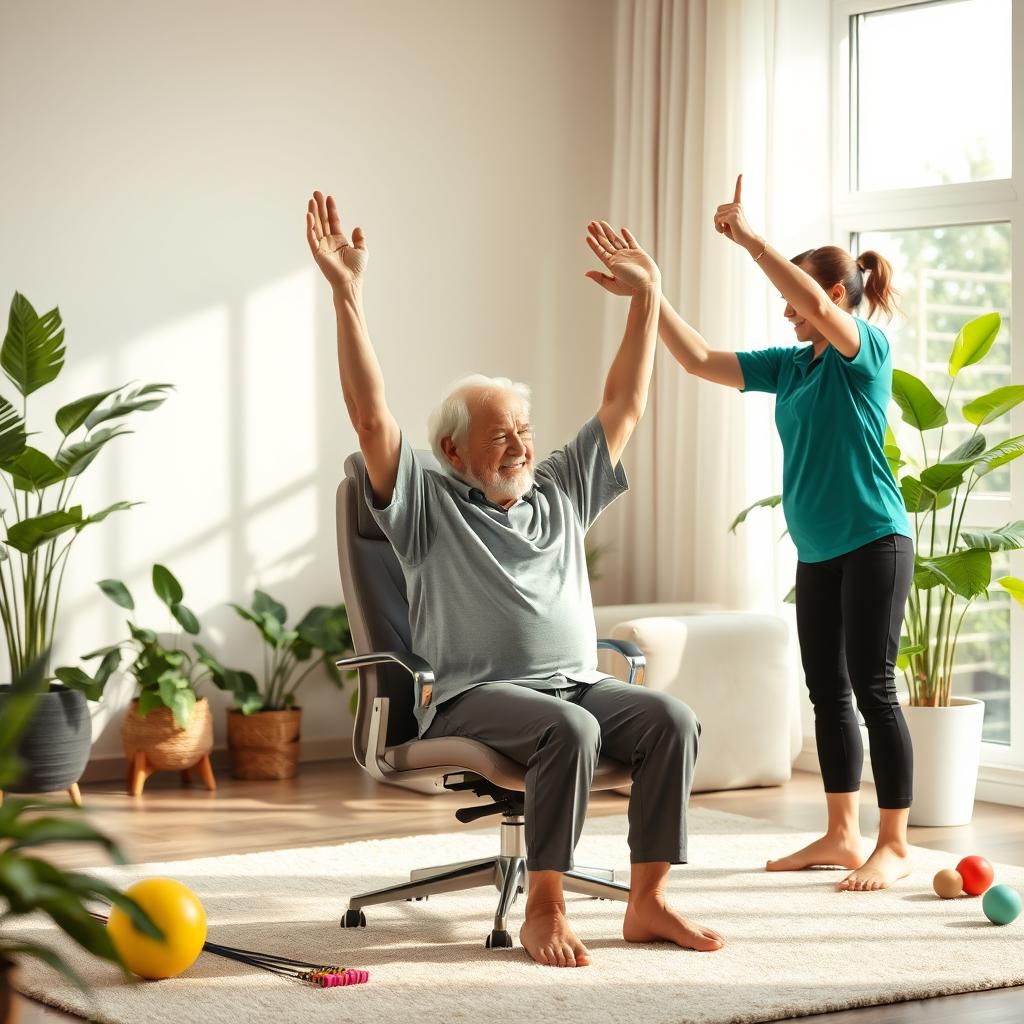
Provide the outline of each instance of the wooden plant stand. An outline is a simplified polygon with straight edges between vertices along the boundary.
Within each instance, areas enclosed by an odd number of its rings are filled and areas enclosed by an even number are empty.
[[[76,806],[81,807],[82,805],[82,799],[79,786],[77,783],[73,783],[66,791],[72,803]],[[3,806],[4,795],[3,791],[0,791],[0,806]]]
[[[159,769],[150,764],[144,750],[138,750],[129,762],[127,785],[129,794],[133,796],[141,796],[145,783],[153,773]],[[200,779],[209,791],[216,791],[216,783],[209,755],[205,754],[193,767],[180,770],[182,785],[192,785],[192,772],[196,770]]]

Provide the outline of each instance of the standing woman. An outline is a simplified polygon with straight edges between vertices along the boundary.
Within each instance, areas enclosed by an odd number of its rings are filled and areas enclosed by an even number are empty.
[[[690,373],[726,387],[776,394],[775,420],[783,446],[783,505],[790,534],[797,546],[796,611],[802,662],[814,711],[817,747],[828,808],[827,834],[805,848],[767,864],[768,870],[795,870],[824,865],[854,869],[837,885],[841,890],[870,891],[886,888],[909,873],[907,824],[912,795],[913,748],[896,693],[894,672],[905,605],[913,574],[914,550],[904,504],[883,452],[892,374],[889,344],[882,330],[855,315],[866,298],[869,318],[879,310],[891,317],[895,304],[890,263],[872,250],[856,258],[834,245],[810,250],[789,261],[751,230],[741,207],[741,175],[732,202],[717,208],[715,229],[745,250],[782,294],[798,345],[743,352],[716,351],[662,298],[658,333],[676,360]],[[865,861],[858,816],[863,747],[852,696],[867,725],[881,824],[876,846]],[[626,246],[607,224],[591,225],[617,248]],[[594,271],[587,275],[610,291],[622,293],[608,276]]]

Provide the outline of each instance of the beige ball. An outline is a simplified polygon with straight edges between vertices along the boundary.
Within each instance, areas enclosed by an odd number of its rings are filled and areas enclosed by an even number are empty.
[[[963,894],[963,879],[958,871],[951,869],[943,869],[936,873],[933,880],[933,888],[937,895],[944,899],[953,899],[959,897]]]

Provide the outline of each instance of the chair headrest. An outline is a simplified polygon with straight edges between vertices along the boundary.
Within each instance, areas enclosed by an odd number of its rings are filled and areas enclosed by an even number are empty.
[[[365,474],[365,462],[361,451],[355,451],[345,460],[344,467],[345,476],[354,480],[362,500],[357,503],[357,529],[360,537],[375,540],[387,540],[370,511],[371,496],[368,490],[368,481]],[[423,450],[414,450],[414,456],[424,469],[441,472],[441,466],[431,451]]]

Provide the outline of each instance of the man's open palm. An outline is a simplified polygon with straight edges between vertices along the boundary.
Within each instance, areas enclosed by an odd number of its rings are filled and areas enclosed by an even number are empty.
[[[620,295],[630,295],[636,290],[660,280],[660,272],[654,260],[639,245],[628,229],[623,228],[621,236],[614,231],[606,221],[593,221],[588,226],[588,245],[610,273],[606,275],[593,270],[585,275],[612,293]]]
[[[309,202],[306,217],[307,240],[314,259],[332,287],[351,284],[361,280],[368,258],[363,231],[358,227],[353,229],[351,242],[343,231],[334,198],[315,191]]]

